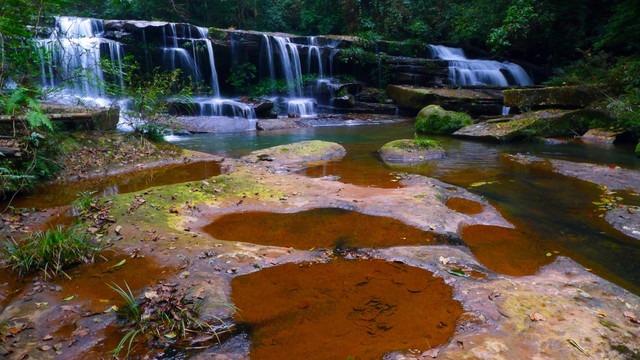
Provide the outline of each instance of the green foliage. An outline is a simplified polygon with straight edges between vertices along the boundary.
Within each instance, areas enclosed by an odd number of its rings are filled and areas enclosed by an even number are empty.
[[[302,78],[293,82],[283,79],[273,80],[269,79],[261,81],[248,87],[249,96],[258,98],[276,94],[287,94],[291,89],[317,80],[319,75],[315,74],[304,74]]]
[[[415,144],[420,146],[426,148],[438,147],[441,144],[436,140],[429,139],[427,138],[419,137],[418,134],[414,134],[414,140]]]
[[[248,91],[253,79],[255,79],[257,70],[255,66],[251,63],[244,63],[239,65],[235,64],[231,67],[229,76],[226,81],[230,85],[242,92]]]
[[[337,56],[337,60],[344,63],[350,63],[356,65],[368,65],[377,64],[378,58],[374,52],[368,51],[363,48],[359,46],[352,46],[345,49],[341,49]]]
[[[489,35],[487,42],[491,47],[493,52],[501,52],[512,45],[512,41],[522,38],[527,38],[528,34],[531,29],[531,23],[536,21],[540,18],[534,9],[535,0],[514,0],[514,2],[507,10],[506,17],[504,18],[502,26],[493,29]]]
[[[471,125],[474,121],[467,114],[444,110],[440,107],[435,105],[429,105],[418,114],[415,124],[416,131],[424,134],[443,135],[449,135],[465,126]]]
[[[32,271],[41,270],[46,277],[56,277],[61,274],[69,277],[63,270],[73,265],[93,262],[105,247],[92,241],[88,234],[76,228],[65,228],[60,227],[43,232],[39,231],[31,234],[25,239],[19,242],[12,239],[3,241],[0,250],[3,262],[12,270],[17,272],[21,277]]]
[[[94,201],[94,195],[97,191],[93,191],[85,190],[75,195],[78,197],[73,203],[73,208],[83,215],[86,211],[90,208]]]

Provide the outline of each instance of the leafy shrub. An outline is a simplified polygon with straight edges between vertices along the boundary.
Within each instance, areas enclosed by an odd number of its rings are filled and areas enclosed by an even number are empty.
[[[245,63],[241,64],[236,64],[231,67],[230,72],[230,76],[226,80],[227,83],[232,86],[243,92],[248,90],[251,82],[256,76],[257,68],[251,63]]]
[[[416,119],[415,128],[418,132],[427,134],[442,135],[449,135],[463,127],[470,125],[474,122],[469,115],[451,111],[446,111],[439,106],[435,105],[429,105],[420,111]]]
[[[63,270],[73,265],[94,262],[105,246],[93,242],[88,234],[74,227],[66,228],[59,227],[44,232],[40,231],[31,234],[25,239],[19,242],[12,239],[3,241],[0,254],[5,264],[21,277],[32,271],[39,270],[43,271],[45,277],[55,277],[61,274],[69,277]]]

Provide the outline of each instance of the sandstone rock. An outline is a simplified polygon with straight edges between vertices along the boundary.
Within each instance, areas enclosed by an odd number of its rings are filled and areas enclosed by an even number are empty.
[[[636,207],[622,206],[609,211],[607,211],[605,218],[608,223],[618,230],[631,237],[640,240],[640,209]]]
[[[625,132],[621,130],[615,130],[604,128],[589,129],[580,139],[584,142],[588,143],[603,144],[613,144],[618,136]]]
[[[502,114],[503,103],[501,92],[497,90],[446,89],[440,88],[423,88],[410,86],[388,85],[387,90],[388,96],[394,99],[400,108],[408,112],[416,113],[428,105],[438,105],[447,110],[459,111],[463,111],[473,115],[498,115]]]
[[[378,151],[383,161],[391,163],[420,163],[440,159],[444,156],[445,152],[437,141],[429,140],[424,140],[402,139],[389,142],[382,146]]]
[[[595,88],[578,86],[573,86],[569,87],[554,87],[504,90],[504,105],[510,107],[517,107],[523,109],[542,109],[546,108],[563,109],[570,109],[583,108],[588,106],[595,101],[603,97],[602,92]]]
[[[256,126],[257,130],[264,131],[270,131],[275,130],[288,129],[302,127],[308,126],[300,121],[295,119],[283,118],[277,118],[275,119],[263,119],[258,121]]]
[[[309,162],[332,160],[341,158],[346,154],[346,150],[341,145],[336,143],[317,140],[303,141],[291,144],[278,146],[255,151],[241,159],[251,162],[261,162],[262,159],[267,159],[275,165],[298,165]]]
[[[456,136],[476,139],[503,142],[514,141],[537,137],[553,137],[574,136],[584,134],[588,129],[589,123],[595,118],[602,116],[599,112],[595,112],[586,110],[542,110],[488,121],[468,126],[457,131],[452,135]]]
[[[443,108],[437,105],[429,105],[420,111],[416,120],[415,127],[417,131],[428,134],[447,135],[451,134],[459,129],[472,124],[473,120],[467,114],[444,110]]]

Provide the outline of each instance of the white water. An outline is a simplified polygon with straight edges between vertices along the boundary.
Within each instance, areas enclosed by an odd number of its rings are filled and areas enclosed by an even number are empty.
[[[433,58],[435,58],[449,61],[449,79],[453,85],[497,85],[501,86],[518,85],[523,86],[532,85],[532,81],[523,68],[516,64],[508,62],[500,62],[489,60],[477,60],[467,59],[462,49],[458,48],[452,48],[440,45],[429,45],[430,50]]]
[[[101,58],[108,53],[112,65],[119,70],[113,79],[119,86],[124,87],[122,72],[122,60],[124,52],[121,43],[103,38],[104,33],[102,20],[86,18],[68,17],[58,17],[53,31],[49,38],[38,40],[41,62],[41,80],[44,87],[51,88],[64,85],[63,90],[55,96],[55,100],[62,102],[71,102],[75,103],[79,100],[88,105],[108,106],[114,101],[106,93],[104,85],[106,83],[105,72],[102,67]]]

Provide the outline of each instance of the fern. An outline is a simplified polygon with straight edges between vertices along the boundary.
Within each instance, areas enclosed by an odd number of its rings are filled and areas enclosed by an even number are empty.
[[[31,110],[26,114],[26,118],[27,122],[32,129],[43,127],[44,125],[48,130],[53,131],[53,126],[50,119],[46,115],[39,111]]]

